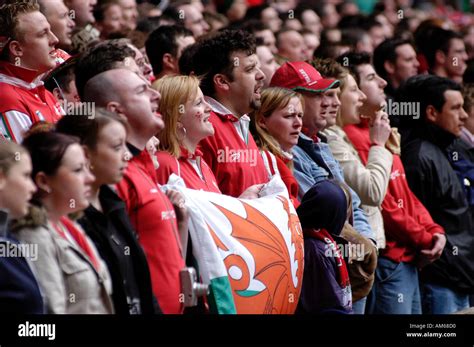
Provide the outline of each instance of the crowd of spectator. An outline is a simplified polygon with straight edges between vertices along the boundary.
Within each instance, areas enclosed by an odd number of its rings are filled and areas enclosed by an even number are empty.
[[[27,256],[0,256],[0,312],[96,314],[214,314],[212,304],[203,296],[194,307],[183,307],[180,271],[196,265],[185,197],[177,191],[160,189],[173,174],[181,177],[187,188],[247,199],[258,199],[262,189],[275,175],[280,177],[297,212],[304,235],[304,275],[296,313],[377,314],[451,314],[474,306],[474,2],[465,0],[0,0],[0,247],[12,249],[34,244],[39,251],[35,260]],[[356,245],[356,251],[327,253],[341,245]]]

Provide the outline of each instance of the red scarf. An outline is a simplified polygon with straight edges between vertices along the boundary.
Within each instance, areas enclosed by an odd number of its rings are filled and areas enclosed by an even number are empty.
[[[311,237],[322,241],[326,243],[327,247],[331,250],[331,254],[333,254],[337,265],[337,279],[342,289],[348,287],[350,284],[349,276],[347,266],[343,257],[339,249],[337,244],[328,231],[324,229],[305,229],[304,232],[305,237]]]
[[[66,229],[76,242],[78,246],[82,249],[92,263],[97,272],[99,271],[100,264],[94,253],[90,244],[83,233],[77,228],[69,218],[65,217],[60,218],[60,222]],[[67,240],[67,237],[63,230],[57,225],[53,223],[55,229],[63,238]]]
[[[313,136],[307,135],[310,133],[308,128],[307,127],[303,127],[301,131],[304,134],[312,139],[314,143],[318,143],[320,140],[317,135],[318,134],[311,135]]]

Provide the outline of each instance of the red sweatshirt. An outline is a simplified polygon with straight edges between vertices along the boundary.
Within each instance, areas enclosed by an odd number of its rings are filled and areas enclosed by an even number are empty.
[[[41,121],[45,121],[55,123],[60,119],[63,113],[60,105],[52,94],[45,88],[36,71],[23,68],[4,61],[0,61],[0,131],[4,137],[18,143],[22,141],[24,132],[28,130],[33,124]]]
[[[203,158],[210,167],[216,177],[219,187],[223,194],[237,197],[250,186],[268,182],[268,175],[261,155],[251,134],[248,132],[248,145],[239,135],[233,123],[238,120],[234,116],[218,114],[211,112],[210,122],[214,125],[215,132],[214,136],[210,136],[200,142]]]
[[[181,255],[179,233],[174,208],[166,195],[161,192],[156,180],[155,170],[151,158],[146,150],[136,153],[129,163],[123,179],[117,186],[119,196],[125,201],[130,219],[138,235],[139,241],[145,251],[150,269],[153,291],[163,312],[169,314],[182,313],[183,307],[179,300],[181,293],[179,271],[186,266]]]
[[[159,163],[159,167],[156,172],[158,182],[163,185],[167,183],[170,175],[174,173],[183,179],[187,188],[206,191],[210,192],[221,193],[217,184],[216,178],[207,164],[202,158],[202,153],[197,149],[195,155],[190,154],[187,150],[181,147],[181,154],[179,158],[175,158],[167,152],[161,151],[156,153],[156,156]],[[199,168],[202,178],[200,176],[193,165],[193,163]]]
[[[396,262],[411,262],[415,259],[415,255],[422,249],[430,249],[432,245],[432,235],[436,233],[444,233],[444,229],[439,225],[434,222],[429,213],[409,188],[407,182],[403,165],[399,156],[394,154],[391,175],[386,195],[382,205],[382,214],[384,222],[384,227],[387,241],[385,249],[381,250],[382,255]],[[352,143],[358,152],[362,161],[366,166],[370,147],[369,127],[365,121],[358,125],[350,125],[343,128]]]

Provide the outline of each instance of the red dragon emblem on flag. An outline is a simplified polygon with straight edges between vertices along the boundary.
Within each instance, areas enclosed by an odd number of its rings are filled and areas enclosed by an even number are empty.
[[[257,314],[291,314],[295,312],[300,293],[303,271],[304,252],[302,231],[297,215],[291,212],[288,199],[278,197],[288,215],[288,228],[290,235],[290,239],[286,241],[282,232],[267,216],[248,204],[242,201],[246,214],[245,218],[216,204],[213,205],[228,219],[232,226],[231,236],[247,249],[251,255],[252,261],[232,252],[218,236],[216,232],[208,225],[209,230],[215,243],[222,254],[227,254],[223,260],[228,273],[233,296],[237,313],[242,314],[250,313]]]

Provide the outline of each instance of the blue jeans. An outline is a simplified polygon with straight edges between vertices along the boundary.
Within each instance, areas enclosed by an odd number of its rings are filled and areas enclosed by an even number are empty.
[[[374,284],[367,305],[367,313],[374,314],[421,314],[421,305],[420,292],[418,280],[418,271],[415,266],[409,263],[397,263],[385,257],[379,257],[376,271]]]
[[[353,313],[356,314],[365,314],[366,303],[367,301],[367,297],[365,297],[352,304]]]
[[[461,293],[449,288],[429,283],[421,283],[423,314],[450,314],[469,307],[469,295]]]

